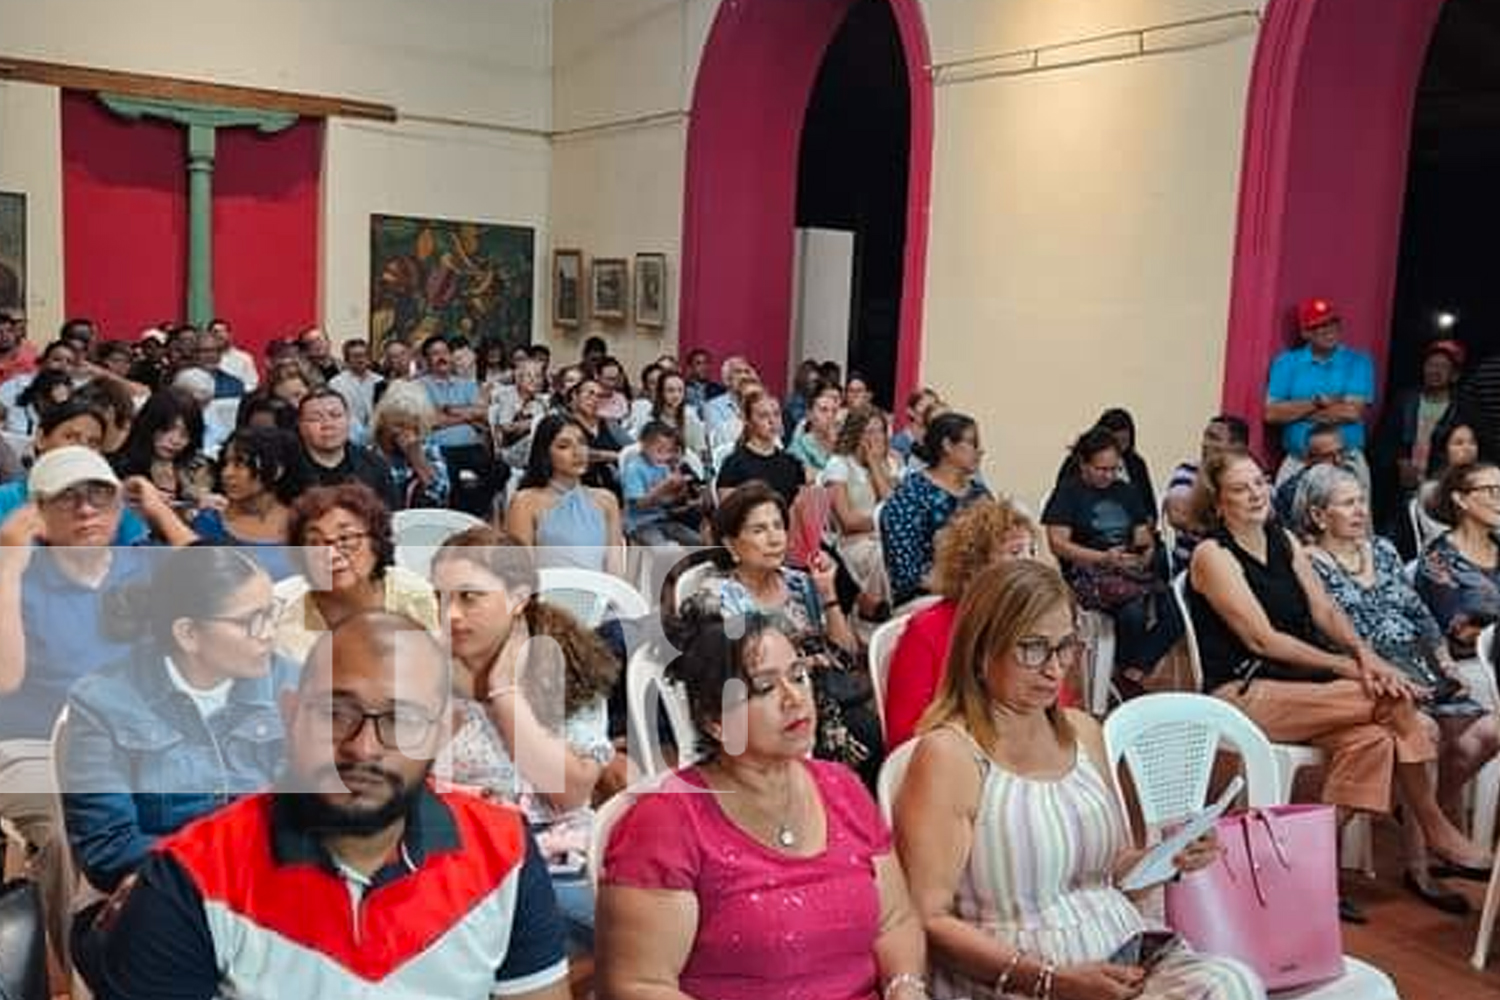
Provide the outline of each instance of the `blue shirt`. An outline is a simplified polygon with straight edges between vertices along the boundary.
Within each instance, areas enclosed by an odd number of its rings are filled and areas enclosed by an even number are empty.
[[[625,527],[627,531],[633,531],[641,527],[666,521],[668,515],[666,509],[660,506],[645,508],[639,507],[639,501],[670,476],[672,469],[668,466],[659,466],[650,462],[642,455],[633,455],[625,464],[622,479],[622,487],[625,503]]]
[[[23,681],[15,692],[0,697],[0,740],[50,738],[53,725],[74,683],[99,668],[131,655],[132,642],[106,634],[107,598],[110,592],[142,575],[148,562],[143,553],[131,550],[112,549],[110,567],[99,587],[87,587],[63,573],[55,556],[56,548],[38,547],[22,577],[21,601],[26,663]]]
[[[122,510],[119,524],[113,544],[117,546],[129,546],[141,544],[148,540],[150,533],[149,528],[135,511],[127,506]],[[28,480],[21,480],[0,485],[0,524],[29,501]]]
[[[1310,400],[1316,396],[1351,397],[1370,403],[1375,395],[1373,363],[1367,355],[1340,345],[1328,358],[1315,359],[1309,346],[1286,351],[1274,359],[1270,369],[1267,387],[1268,403]],[[1304,419],[1284,425],[1282,436],[1283,447],[1289,455],[1304,456],[1312,420]],[[1347,450],[1364,449],[1365,429],[1362,423],[1342,424],[1343,444]]]
[[[479,405],[480,395],[478,383],[472,379],[438,379],[427,375],[421,380],[434,406],[440,410],[445,407],[471,407]],[[482,443],[478,433],[472,425],[464,424],[434,430],[429,438],[443,448],[471,446]]]
[[[190,523],[191,528],[201,541],[217,545],[230,545],[238,547],[250,558],[263,568],[274,582],[299,574],[300,568],[293,563],[290,543],[246,540],[231,534],[220,510],[205,507],[197,512]]]

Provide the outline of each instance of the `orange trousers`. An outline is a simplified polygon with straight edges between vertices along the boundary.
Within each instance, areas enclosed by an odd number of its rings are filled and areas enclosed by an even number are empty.
[[[1327,755],[1326,778],[1322,793],[1323,802],[1355,810],[1384,813],[1390,811],[1395,764],[1426,763],[1437,758],[1437,727],[1412,702],[1371,698],[1359,681],[1343,679],[1326,683],[1262,680],[1253,680],[1246,691],[1238,680],[1219,687],[1212,694],[1236,706],[1255,722],[1274,743],[1312,744]]]

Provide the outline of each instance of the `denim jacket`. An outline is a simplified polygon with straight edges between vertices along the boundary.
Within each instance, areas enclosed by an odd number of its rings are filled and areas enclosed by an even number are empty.
[[[58,752],[66,833],[75,863],[94,886],[108,893],[143,861],[157,839],[237,797],[264,789],[281,772],[284,754],[284,728],[277,704],[277,692],[296,683],[295,666],[277,657],[265,677],[236,681],[224,708],[205,720],[190,697],[173,686],[161,651],[148,642],[133,654],[82,679],[70,692],[67,721]]]

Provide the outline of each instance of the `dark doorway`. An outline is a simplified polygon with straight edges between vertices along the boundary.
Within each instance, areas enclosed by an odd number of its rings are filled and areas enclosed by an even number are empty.
[[[860,0],[851,9],[824,56],[808,107],[801,141],[796,226],[846,230],[855,233],[853,293],[848,357],[836,360],[865,376],[882,406],[894,405],[905,251],[911,127],[908,73],[898,27],[887,0]]]
[[[1416,100],[1387,385],[1394,392],[1419,384],[1422,347],[1435,338],[1454,338],[1467,346],[1470,364],[1500,350],[1500,279],[1500,145],[1500,5],[1491,0],[1447,0],[1430,45]]]

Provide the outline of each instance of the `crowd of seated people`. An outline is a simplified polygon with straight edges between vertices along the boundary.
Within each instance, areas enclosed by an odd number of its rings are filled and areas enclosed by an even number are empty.
[[[262,370],[220,320],[204,328],[165,324],[126,344],[78,322],[30,358],[0,324],[0,400],[18,428],[0,462],[0,706],[0,816],[30,844],[59,968],[73,964],[99,997],[567,995],[566,958],[593,954],[604,995],[916,997],[1261,997],[1255,975],[1233,961],[1177,948],[1149,969],[1109,958],[1152,920],[1113,884],[1139,854],[1102,757],[1099,724],[1075,706],[1089,641],[1081,608],[1115,618],[1117,690],[1125,697],[1184,636],[1166,567],[1185,569],[1207,693],[1236,705],[1274,741],[1313,743],[1329,755],[1321,796],[1345,816],[1401,810],[1406,885],[1425,901],[1456,914],[1468,905],[1440,879],[1485,877],[1492,859],[1464,835],[1463,790],[1500,748],[1493,705],[1461,681],[1483,628],[1500,620],[1500,470],[1476,460],[1457,418],[1428,426],[1426,508],[1442,530],[1410,577],[1393,546],[1371,534],[1367,486],[1344,470],[1358,400],[1329,400],[1282,371],[1278,415],[1299,427],[1282,520],[1240,419],[1221,414],[1205,430],[1202,462],[1177,468],[1161,511],[1130,413],[1113,408],[1077,440],[1040,519],[984,481],[980,425],[928,388],[910,395],[897,428],[860,374],[805,363],[783,401],[742,358],[658,357],[632,381],[602,341],[554,372],[548,350],[444,337],[336,344],[315,328],[268,346]],[[548,602],[539,580],[553,566],[628,576],[628,548],[713,547],[685,602],[660,613],[701,746],[682,746],[662,789],[720,794],[638,795],[595,853],[593,808],[621,781],[622,635]],[[466,511],[486,523],[448,538],[424,575],[397,563],[393,515],[437,508]],[[870,796],[889,749],[915,746],[890,827]],[[873,626],[903,617],[879,714],[867,659]],[[1004,831],[1045,814],[1048,837],[1020,842]],[[1206,840],[1176,859],[1189,872],[1218,856]],[[1313,348],[1329,339],[1321,313],[1309,329]]]

